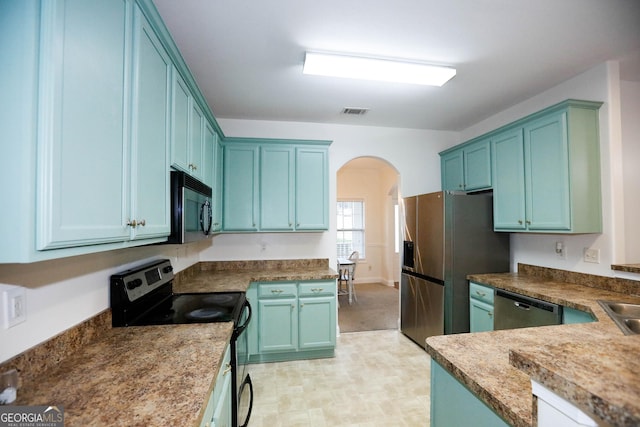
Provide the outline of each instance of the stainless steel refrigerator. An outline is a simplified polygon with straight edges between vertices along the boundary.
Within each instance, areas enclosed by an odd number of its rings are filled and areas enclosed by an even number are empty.
[[[437,192],[404,198],[405,228],[401,285],[401,331],[423,348],[427,337],[437,335],[469,332],[469,296],[467,274],[507,272],[510,266],[509,234],[493,232],[492,193],[469,194],[446,192]]]

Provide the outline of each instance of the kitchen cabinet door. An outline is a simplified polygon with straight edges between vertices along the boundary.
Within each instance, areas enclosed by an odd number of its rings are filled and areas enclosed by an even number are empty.
[[[299,315],[299,348],[303,350],[320,348],[335,347],[336,343],[336,299],[334,295],[331,297],[300,297],[298,309]]]
[[[217,134],[215,134],[214,141],[213,175],[212,190],[212,232],[217,232],[221,231],[223,222],[222,219],[223,193],[223,148],[220,140]]]
[[[259,342],[259,350],[261,353],[266,352],[287,352],[297,350],[298,344],[298,321],[297,298],[278,298],[274,299],[260,299],[258,308]]]
[[[490,140],[486,139],[477,142],[465,148],[463,152],[464,158],[464,191],[472,191],[490,188],[492,184],[491,171]]]
[[[204,427],[231,426],[232,418],[232,386],[231,382],[232,378],[230,355],[230,347],[227,346],[220,365],[213,391],[210,396],[200,426]]]
[[[205,120],[202,111],[195,101],[191,97],[190,126],[190,136],[189,159],[189,164],[188,166],[190,174],[200,181],[204,181],[203,152],[205,129]]]
[[[172,75],[172,127],[171,150],[171,165],[175,168],[190,173],[189,164],[189,113],[191,94],[186,84],[177,70],[174,68]]]
[[[132,231],[132,239],[168,236],[171,230],[169,197],[170,191],[169,161],[170,137],[169,130],[170,112],[171,63],[167,54],[152,28],[140,10],[136,8],[134,39],[134,64],[132,136],[131,199],[130,220]]]
[[[293,230],[294,226],[294,167],[295,161],[293,147],[282,145],[268,145],[260,147],[260,230],[265,231]]]
[[[534,121],[524,127],[525,190],[527,211],[526,220],[529,230],[568,230],[572,227],[570,221],[569,168],[566,112],[561,112]]]
[[[495,230],[526,230],[525,219],[526,215],[525,200],[525,192],[524,150],[522,129],[519,128],[501,133],[492,138],[492,166],[494,179],[493,183],[494,225]]]
[[[441,156],[442,180],[442,189],[446,191],[464,191],[463,149],[459,149]]]
[[[259,146],[254,144],[226,144],[224,148],[223,219],[223,231],[257,231],[258,187],[258,176]]]
[[[41,4],[42,44],[39,77],[38,144],[36,228],[36,249],[40,250],[128,240],[130,232],[126,225],[128,210],[128,165],[123,154],[127,147],[128,117],[127,105],[130,68],[127,48],[131,11],[131,2],[124,0],[98,0],[91,2],[79,1],[48,1]]]
[[[494,309],[493,305],[471,298],[470,301],[470,332],[477,332],[490,331],[494,330]]]
[[[328,148],[297,147],[296,152],[295,191],[295,230],[328,230],[329,224],[328,159]]]
[[[507,423],[465,386],[454,377],[439,364],[432,359],[431,364],[431,392],[430,396],[431,402],[430,414],[432,427],[467,426],[482,427],[508,427]]]
[[[215,177],[215,148],[217,136],[211,125],[207,122],[205,122],[202,150],[202,169],[203,183],[213,188]]]

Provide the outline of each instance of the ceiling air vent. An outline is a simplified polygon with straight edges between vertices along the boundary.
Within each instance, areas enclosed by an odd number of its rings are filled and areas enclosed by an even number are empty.
[[[367,108],[362,108],[346,107],[342,110],[342,114],[351,115],[363,115],[367,113],[369,109]]]

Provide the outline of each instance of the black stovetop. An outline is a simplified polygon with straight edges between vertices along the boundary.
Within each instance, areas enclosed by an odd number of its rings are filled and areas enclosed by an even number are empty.
[[[112,323],[113,327],[128,326],[159,325],[195,323],[205,323],[234,321],[237,325],[245,300],[245,292],[181,293],[173,293],[173,269],[169,260],[165,259],[156,261],[112,275],[110,279],[110,290],[112,314]]]

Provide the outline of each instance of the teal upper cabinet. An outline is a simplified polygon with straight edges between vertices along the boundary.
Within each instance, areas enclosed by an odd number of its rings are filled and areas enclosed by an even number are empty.
[[[41,14],[43,34],[40,55],[38,127],[37,208],[37,249],[47,249],[127,240],[131,231],[126,226],[129,211],[128,202],[129,190],[127,181],[128,165],[124,155],[127,144],[128,120],[126,107],[129,97],[125,89],[130,83],[129,75],[130,67],[125,49],[127,28],[130,24],[131,4],[126,1],[103,0],[92,2],[43,2]]]
[[[223,231],[323,231],[328,229],[328,141],[310,141],[227,138],[224,142],[224,170]]]
[[[223,186],[223,149],[222,144],[216,133],[214,139],[212,175],[213,180],[211,184],[212,190],[212,212],[212,232],[220,232],[222,228],[222,216]]]
[[[0,90],[7,99],[12,99],[11,108],[0,113],[0,127],[8,144],[3,145],[3,154],[10,159],[0,170],[0,180],[14,183],[5,188],[4,198],[13,208],[0,211],[0,221],[11,226],[3,230],[3,243],[0,247],[0,263],[31,262],[153,243],[163,242],[170,231],[169,212],[169,175],[171,142],[180,140],[188,152],[194,133],[190,116],[199,116],[199,159],[206,160],[214,154],[207,146],[211,139],[210,131],[222,134],[151,0],[49,0],[26,2],[0,2],[0,15],[4,18],[0,30],[0,39],[13,41],[0,44],[0,55],[4,60]],[[199,173],[215,175],[204,166]]]
[[[452,191],[476,191],[488,189],[492,186],[490,143],[489,138],[485,138],[467,143],[462,146],[458,146],[440,153],[441,159],[442,189]]]
[[[130,215],[128,222],[132,231],[132,239],[160,237],[167,237],[171,230],[169,193],[170,195],[169,158],[170,94],[172,65],[166,52],[152,28],[140,10],[136,7],[134,18],[135,22],[133,67],[134,65],[132,130],[131,200]]]
[[[204,179],[203,152],[205,129],[205,122],[203,114],[200,108],[196,103],[192,102],[190,122],[191,126],[190,143],[190,161],[188,167],[191,171],[191,175],[201,181]]]
[[[329,224],[328,214],[329,210],[328,202],[329,198],[328,185],[329,181],[328,174],[328,148],[306,147],[296,147],[295,203],[296,217],[295,226],[297,230],[328,230]]]
[[[126,48],[132,13],[132,4],[127,1],[105,1],[91,3],[67,1],[43,2],[43,25],[53,36],[44,39],[41,49],[39,124],[40,129],[38,177],[37,246],[39,250],[166,237],[170,231],[168,199],[169,181],[166,171],[168,167],[168,131],[170,64],[167,54],[153,31],[139,11],[135,7],[132,58]],[[91,65],[97,72],[86,72],[87,64]],[[132,108],[126,108],[130,99]]]
[[[286,145],[269,145],[260,147],[260,230],[292,230],[294,226],[294,168],[295,164],[294,157],[294,148]]]
[[[257,231],[258,183],[258,169],[259,147],[255,144],[241,144],[225,144],[224,149],[224,160],[223,205],[223,231]]]
[[[494,174],[494,227],[496,231],[517,231],[563,233],[597,233],[602,231],[601,208],[599,141],[598,130],[598,109],[601,103],[569,100],[520,121],[492,137],[492,166]]]
[[[210,167],[213,160],[205,156],[205,150],[211,149],[205,146],[210,142],[211,134],[215,132],[207,120],[202,110],[178,70],[174,67],[172,82],[172,122],[171,145],[171,166],[187,173],[211,186],[212,182],[207,175],[207,167]]]
[[[492,141],[493,153],[494,197],[494,229],[499,230],[507,229],[521,231],[526,230],[525,217],[525,191],[524,182],[525,178],[524,165],[524,155],[523,132],[521,127],[501,133],[495,136]]]
[[[172,77],[172,125],[171,148],[171,165],[186,172],[190,172],[188,167],[189,163],[189,115],[190,111],[191,97],[189,89],[177,70],[174,70]]]

